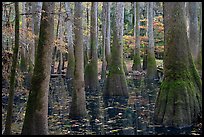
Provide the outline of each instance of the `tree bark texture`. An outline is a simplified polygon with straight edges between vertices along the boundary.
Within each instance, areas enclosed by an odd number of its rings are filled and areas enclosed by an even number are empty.
[[[98,42],[97,27],[97,13],[98,7],[97,2],[92,2],[91,9],[91,18],[90,35],[90,62],[86,65],[85,72],[85,85],[86,89],[94,90],[94,91],[98,89],[98,62],[97,47]]]
[[[132,69],[135,70],[140,71],[141,69],[141,65],[140,50],[140,27],[139,29],[140,25],[140,19],[139,6],[139,2],[134,2],[134,29],[135,45],[134,53],[133,64]]]
[[[154,80],[152,79],[156,78],[157,74],[156,62],[155,57],[154,48],[155,50],[154,45],[154,40],[153,25],[153,6],[154,2],[148,2],[148,6],[149,4],[148,9],[149,7],[148,12],[148,40],[147,55],[147,78],[151,80]]]
[[[16,68],[18,60],[17,61],[18,57],[19,43],[19,6],[17,1],[15,4],[15,44],[12,60],[13,60],[12,63],[10,79],[9,96],[8,102],[7,113],[5,125],[5,129],[4,133],[5,135],[9,135],[12,134],[11,129],[12,122],[13,108],[14,89],[15,87],[15,80]]]
[[[24,120],[22,132],[23,135],[44,135],[48,134],[48,99],[49,85],[51,65],[52,53],[52,48],[54,40],[54,19],[53,14],[49,14],[54,11],[54,2],[43,2],[42,10],[44,11],[42,14],[41,19],[40,30],[39,39],[36,58],[35,61],[35,65],[33,74],[31,82],[31,91],[30,91],[26,109],[25,119]]]
[[[188,2],[189,18],[189,42],[192,55],[194,62],[198,61],[197,60],[198,55],[199,39],[199,31],[198,27],[199,29],[198,22],[198,12],[197,14],[198,7],[197,2]]]
[[[191,54],[186,31],[185,11],[184,2],[164,2],[164,30],[165,34],[164,41],[165,39],[164,75],[164,79],[161,85],[161,87],[156,101],[154,118],[156,124],[161,124],[167,126],[181,127],[188,126],[192,124],[198,120],[198,117],[202,116],[202,89],[201,80],[198,75],[198,73],[195,68]]]
[[[106,23],[106,43],[105,41],[106,45],[105,51],[106,55],[107,67],[107,69],[111,61],[111,57],[110,42],[110,36],[111,38],[110,33],[110,21],[111,23],[110,18],[110,6],[111,6],[110,2],[107,2],[106,5],[107,5],[106,18],[107,18]]]
[[[102,13],[102,65],[101,78],[102,82],[104,82],[106,78],[106,73],[107,63],[105,54],[106,54],[105,50],[106,46],[106,26],[107,28],[106,23],[106,19],[107,21],[106,17],[107,7],[107,3],[105,2],[103,2]]]
[[[72,94],[72,101],[70,111],[70,115],[69,113],[70,118],[74,118],[85,117],[87,113],[86,112],[85,92],[84,85],[85,87],[84,80],[84,64],[83,45],[83,36],[82,17],[82,3],[80,2],[75,2],[74,22],[74,32],[75,36],[74,43],[75,64],[74,79],[74,91]]]
[[[67,34],[66,38],[67,36],[68,46],[68,62],[67,67],[66,76],[68,80],[68,89],[71,94],[73,91],[73,85],[74,73],[75,61],[74,54],[73,39],[73,35],[72,37],[73,31],[73,16],[71,12],[70,6],[70,2],[66,2],[65,5],[65,6],[67,13],[67,20],[66,24],[67,30]]]
[[[124,3],[122,2],[115,2],[115,6],[116,6],[114,15],[114,19],[113,34],[114,32],[113,40],[113,44],[111,56],[111,63],[109,72],[106,83],[106,88],[104,94],[104,96],[128,96],[128,92],[127,83],[125,76],[125,74],[123,68],[123,33],[124,15]]]

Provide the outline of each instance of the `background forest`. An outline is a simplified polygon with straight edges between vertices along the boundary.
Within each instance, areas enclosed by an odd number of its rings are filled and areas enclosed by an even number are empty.
[[[2,134],[45,135],[43,134],[55,135],[59,134],[80,135],[177,135],[183,134],[190,135],[202,135],[202,119],[202,2],[196,2],[2,2]]]

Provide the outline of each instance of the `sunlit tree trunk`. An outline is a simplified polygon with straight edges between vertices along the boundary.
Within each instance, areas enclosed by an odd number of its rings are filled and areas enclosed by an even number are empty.
[[[12,64],[10,79],[9,96],[8,102],[7,113],[5,125],[5,129],[4,133],[5,135],[9,135],[12,134],[11,129],[12,120],[13,110],[13,100],[14,96],[15,80],[16,68],[18,60],[17,61],[18,57],[19,43],[19,6],[17,1],[15,4],[15,45],[13,53]]]
[[[107,8],[106,13],[106,30],[105,45],[105,53],[107,64],[107,70],[108,68],[108,67],[111,61],[111,57],[110,42],[110,36],[111,38],[110,33],[110,21],[111,23],[110,18],[110,9],[111,3],[110,2],[106,2],[107,7],[106,10]]]
[[[147,47],[145,44],[144,48],[143,61],[143,70],[146,70],[147,68]],[[147,16],[146,20],[147,18],[146,27],[147,27],[146,32],[146,36],[148,36],[148,19],[149,13],[148,15],[149,11],[149,4],[150,3],[146,2],[146,10],[147,14],[146,14]]]
[[[66,2],[65,5],[65,6],[67,13],[67,21],[66,26],[67,30],[67,34],[66,38],[67,36],[68,46],[68,61],[66,75],[67,79],[69,80],[67,84],[68,84],[68,89],[71,94],[73,91],[73,85],[74,73],[75,61],[74,54],[73,39],[72,35],[73,33],[73,16],[71,12],[70,6],[70,2]]]
[[[157,75],[155,55],[154,48],[155,50],[154,44],[154,40],[153,25],[153,4],[155,3],[151,2],[148,2],[149,6],[147,7],[149,8],[148,13],[148,40],[147,55],[147,73],[146,77],[151,80],[152,80],[157,77]]]
[[[40,22],[41,12],[40,14],[42,7],[42,3],[40,2],[32,2],[32,15],[33,13],[32,18],[33,21],[32,24],[33,29],[32,29],[34,36],[35,34],[34,39],[35,54],[36,55],[38,40],[39,36]]]
[[[97,2],[92,2],[91,9],[91,18],[90,35],[90,62],[86,65],[85,72],[85,85],[86,89],[95,90],[99,89],[98,88],[98,62],[97,47],[98,42],[97,27],[97,13],[98,7]]]
[[[192,55],[194,61],[197,61],[198,54],[199,40],[199,31],[198,27],[199,29],[198,22],[198,12],[197,14],[198,7],[197,2],[188,2],[189,18],[189,42]]]
[[[128,92],[127,83],[125,75],[123,68],[123,34],[124,16],[124,3],[122,2],[115,2],[115,6],[116,6],[114,15],[113,38],[113,44],[111,56],[111,64],[109,70],[109,72],[106,83],[106,88],[104,94],[104,96],[128,96]]]
[[[27,42],[24,43],[25,34],[26,26],[26,20],[25,15],[22,15],[22,27],[21,31],[23,38],[22,36],[22,41],[24,42],[21,42],[20,53],[21,60],[20,61],[20,68],[22,72],[26,72],[27,70],[27,60],[28,60],[26,56],[26,50]],[[27,2],[22,2],[22,13],[25,13],[25,3]]]
[[[51,73],[54,73],[55,71],[55,65],[58,49],[56,44],[53,48],[52,53],[52,62],[51,69]],[[57,42],[59,32],[60,18],[61,15],[62,14],[58,14],[57,26],[56,31],[56,37],[55,38]],[[61,11],[61,6],[62,8],[61,3],[62,2],[58,2],[58,4],[56,3],[57,6],[59,3],[59,8],[58,12],[60,13]]]
[[[199,12],[200,10],[200,14],[198,15],[200,15],[199,20],[200,24],[199,28],[200,26],[199,33],[199,43],[198,52],[197,61],[195,62],[196,66],[199,71],[202,71],[202,3],[199,5],[201,5],[200,8]]]
[[[74,79],[74,90],[72,94],[72,101],[70,111],[70,115],[69,113],[70,118],[84,117],[87,114],[86,109],[85,95],[84,82],[84,64],[83,45],[83,34],[82,17],[83,17],[82,10],[82,3],[80,2],[75,2],[74,5],[75,3],[74,21],[74,32],[75,36],[74,43],[75,64]]]
[[[140,27],[139,29],[140,25],[140,21],[139,6],[139,2],[134,2],[134,36],[136,40],[135,45],[134,53],[133,64],[132,68],[133,70],[137,70],[140,71],[141,69],[141,65],[140,50]]]
[[[58,60],[59,64],[58,62],[58,69],[57,71],[60,75],[62,72],[62,61],[63,55],[61,50],[59,49],[63,49],[60,47],[62,47],[63,39],[63,26],[64,22],[63,21],[63,17],[64,17],[62,13],[59,17],[59,23],[58,34],[57,38],[59,41],[59,47],[58,54],[58,58],[59,62]]]
[[[154,118],[156,124],[161,124],[165,126],[184,127],[189,126],[198,120],[198,117],[202,117],[202,89],[201,80],[198,75],[198,73],[195,68],[191,54],[187,36],[186,28],[185,7],[184,2],[164,2],[164,34],[165,46],[164,55],[165,53],[164,62],[164,79],[162,83],[156,100]]]
[[[52,54],[52,50],[54,39],[54,15],[49,13],[55,12],[54,11],[54,2],[43,2],[42,10],[44,11],[42,14],[41,19],[40,30],[39,39],[36,57],[34,70],[31,82],[31,91],[30,91],[26,109],[25,117],[23,125],[22,134],[25,135],[44,135],[48,134],[48,99],[49,85],[51,65]]]
[[[33,37],[28,37],[30,36],[29,33],[31,34],[32,33],[34,28],[32,27],[33,21],[33,20],[32,16],[28,15],[27,15],[26,19],[27,18],[26,26],[27,24],[27,34],[26,34],[28,38],[27,40],[28,44],[28,52],[26,52],[28,55],[29,60],[28,64],[29,62],[29,66],[28,70],[31,75],[32,75],[34,66],[35,56],[35,50],[34,39],[34,35],[31,36]],[[26,12],[28,13],[32,13],[32,2],[26,2]]]
[[[89,43],[90,37],[90,30],[89,32],[90,24],[90,20],[89,22],[90,18],[89,20],[90,17],[89,12],[90,14],[89,5],[90,2],[87,2],[86,11],[86,32],[87,32],[85,36],[84,37],[84,47],[83,45],[84,51],[84,68],[86,68],[87,63],[88,65],[89,57],[89,47],[90,41]]]
[[[102,63],[101,78],[102,82],[104,82],[106,77],[106,71],[107,63],[105,53],[105,49],[106,43],[105,45],[106,39],[105,41],[106,37],[106,20],[107,20],[106,18],[107,4],[106,2],[103,2],[102,13]]]

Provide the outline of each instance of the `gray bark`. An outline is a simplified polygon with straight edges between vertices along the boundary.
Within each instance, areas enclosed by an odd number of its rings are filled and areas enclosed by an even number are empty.
[[[25,135],[44,135],[48,134],[48,116],[47,118],[48,110],[48,94],[49,90],[50,70],[51,70],[50,65],[51,67],[52,48],[54,40],[54,18],[53,14],[49,14],[49,13],[54,12],[54,2],[43,2],[42,10],[46,12],[42,12],[41,21],[39,39],[39,40],[36,57],[34,70],[31,82],[31,91],[30,91],[26,109],[25,117],[23,125],[22,134]]]
[[[15,87],[15,77],[17,64],[18,60],[17,61],[18,57],[19,43],[19,7],[18,3],[15,3],[15,45],[13,53],[12,62],[11,74],[10,79],[9,97],[8,101],[7,112],[5,126],[5,130],[4,134],[6,135],[10,135],[12,134],[11,129],[12,122],[13,108],[14,91]]]
[[[67,20],[66,24],[67,32],[67,36],[66,34],[68,45],[68,62],[67,67],[66,76],[69,81],[67,84],[68,84],[68,89],[71,94],[73,91],[73,84],[74,74],[75,60],[74,55],[73,38],[73,16],[71,12],[70,6],[70,2],[66,2],[65,4],[65,8],[67,13]]]
[[[199,40],[199,34],[198,17],[197,10],[198,6],[197,2],[188,2],[189,16],[189,42],[191,51],[193,58],[194,61],[197,61],[198,54]]]
[[[127,83],[125,76],[125,74],[123,68],[123,34],[124,16],[124,3],[122,2],[115,2],[115,7],[116,5],[114,16],[114,24],[113,29],[114,35],[113,40],[113,44],[111,56],[111,65],[108,67],[110,67],[109,72],[106,83],[106,88],[104,92],[104,96],[128,96],[128,92]]]
[[[88,89],[93,90],[93,91],[98,89],[98,58],[97,51],[98,43],[97,24],[98,21],[96,20],[98,19],[97,16],[98,4],[97,2],[92,2],[91,9],[91,17],[90,34],[90,61],[87,66],[86,64],[85,73],[85,83],[86,89]]]
[[[59,17],[59,25],[58,36],[57,37],[59,41],[59,45],[58,45],[60,49],[62,47],[63,37],[63,26],[64,22],[63,21],[63,17],[64,17],[62,13]],[[58,57],[59,61],[58,68],[58,73],[61,74],[62,72],[62,57],[63,59],[62,55],[63,57],[62,52],[61,50],[57,50],[59,51],[59,59]]]
[[[107,6],[106,2],[103,2],[102,13],[102,64],[101,79],[103,83],[106,77],[106,69],[107,63],[105,54],[106,54],[105,50],[106,44],[105,45],[106,39],[105,41],[106,35],[106,13],[107,9],[106,11]]]
[[[139,7],[139,2],[134,2],[134,36],[136,40],[135,45],[134,53],[133,64],[132,69],[135,70],[139,70],[137,71],[141,70],[141,65],[140,50],[140,27],[139,29],[140,25],[140,16],[139,11],[140,5]]]
[[[33,34],[35,35],[34,39],[35,51],[35,56],[36,54],[37,47],[39,35],[40,23],[41,11],[42,7],[42,3],[40,2],[33,2],[32,5],[32,17],[33,21],[32,28]]]
[[[154,40],[153,25],[153,2],[148,2],[148,6],[149,4],[148,9],[149,7],[148,12],[148,41],[147,56],[147,78],[151,80],[152,80],[157,77],[156,74],[157,76],[156,63],[154,49],[155,49],[154,46]]]
[[[74,23],[74,32],[75,36],[74,43],[75,64],[74,79],[74,91],[72,95],[72,101],[69,115],[71,118],[82,117],[86,116],[86,104],[85,99],[84,80],[84,64],[83,45],[83,34],[82,17],[83,17],[82,10],[82,3],[80,2],[75,2]]]
[[[33,67],[34,67],[35,55],[35,50],[34,39],[32,38],[33,39],[28,41],[29,47],[28,45],[28,50],[27,54],[28,52],[29,64],[29,71],[32,75]],[[33,20],[32,16],[27,15],[27,16],[26,18],[30,20],[28,21],[27,22],[27,31],[33,32],[32,28],[33,29],[32,25],[33,21]],[[31,13],[32,11],[32,2],[26,2],[26,11],[27,13]]]
[[[158,94],[157,99],[155,106],[155,111],[154,115],[155,123],[170,127],[183,127],[190,126],[198,121],[198,117],[202,117],[202,103],[201,105],[202,99],[202,84],[194,65],[189,46],[186,29],[186,23],[184,2],[164,2],[164,32],[165,48],[164,55],[165,53],[164,64],[164,79],[161,85],[160,90]]]
[[[110,9],[111,3],[110,2],[106,2],[107,7],[106,10],[107,8],[106,13],[106,32],[105,43],[106,47],[105,45],[105,50],[107,65],[107,69],[111,61],[111,57],[110,42],[110,21],[111,23],[110,18]]]

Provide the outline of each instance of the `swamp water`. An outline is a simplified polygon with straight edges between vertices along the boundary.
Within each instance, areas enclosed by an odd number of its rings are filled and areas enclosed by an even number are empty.
[[[129,98],[121,97],[103,97],[101,91],[96,92],[90,91],[86,91],[86,97],[87,117],[83,119],[73,120],[75,119],[69,119],[68,115],[70,110],[71,100],[71,94],[68,92],[65,78],[58,77],[50,79],[50,86],[48,108],[48,118],[49,134],[54,135],[62,135],[66,134],[73,135],[179,135],[181,134],[190,135],[194,134],[201,135],[203,131],[199,128],[191,127],[185,127],[180,129],[176,128],[168,127],[163,127],[160,125],[154,125],[153,121],[154,109],[157,94],[159,90],[159,85],[154,83],[146,84],[144,77],[134,79],[131,77],[127,77],[128,82],[129,94]],[[21,132],[24,116],[27,97],[23,92],[18,93],[14,98],[14,112],[12,129],[14,134],[20,134]],[[8,95],[2,94],[2,132],[4,131],[4,127],[6,114],[7,103],[8,99]],[[102,88],[103,85],[100,83]]]
[[[61,79],[61,82],[57,83],[58,80],[51,80],[54,82],[51,84],[57,84],[58,86],[51,85],[53,88],[50,93],[54,93],[49,96],[53,98],[53,103],[59,102],[55,109],[49,102],[50,113],[49,117],[56,119],[56,125],[51,118],[49,126],[50,128],[51,134],[61,134],[84,135],[179,135],[181,134],[190,135],[193,127],[186,127],[181,129],[177,128],[167,127],[163,127],[160,125],[154,125],[153,120],[154,110],[156,98],[157,94],[158,94],[159,86],[156,82],[147,84],[146,80],[142,77],[138,79],[133,79],[129,78],[128,81],[129,94],[129,98],[123,97],[103,97],[101,91],[86,91],[86,99],[87,117],[83,119],[69,119],[68,114],[71,101],[70,93],[66,92],[66,85],[61,85],[65,80]],[[57,91],[58,100],[56,102],[53,94]],[[66,96],[68,98],[62,100]],[[65,101],[64,105],[61,104]],[[61,94],[61,100],[59,98]],[[54,88],[59,88],[55,90]]]

